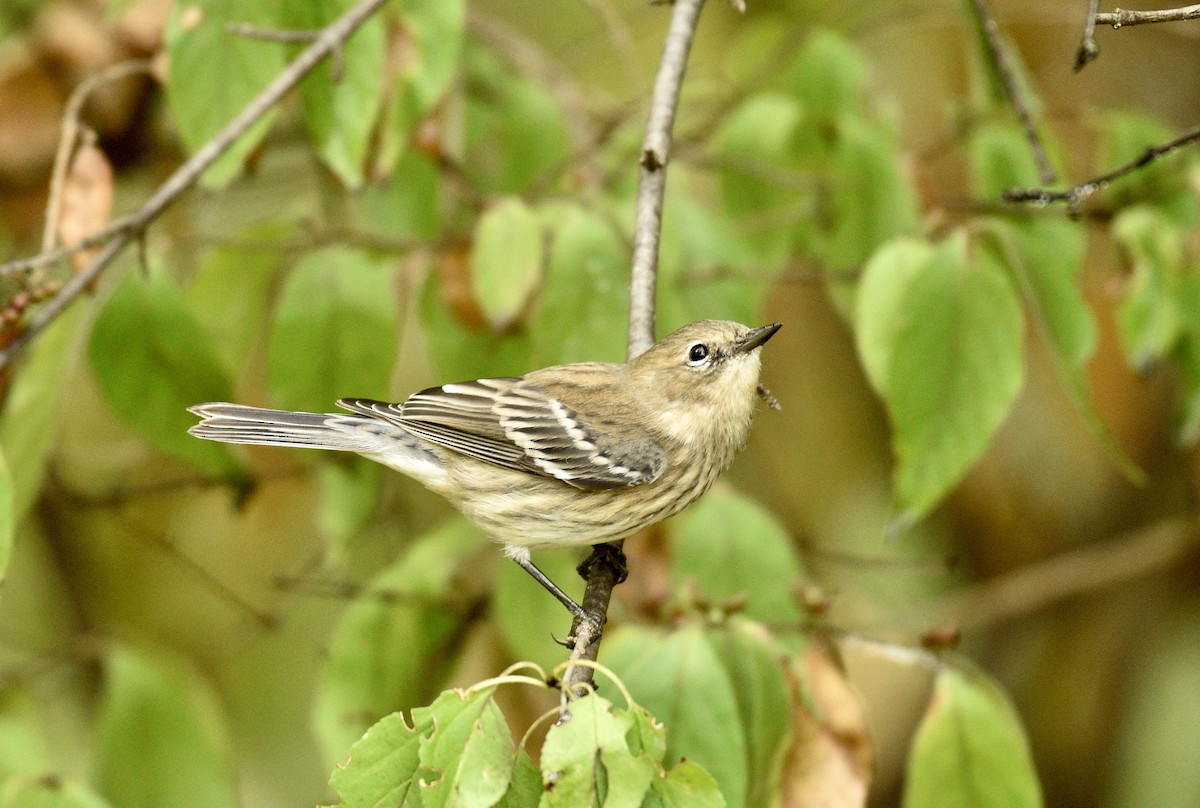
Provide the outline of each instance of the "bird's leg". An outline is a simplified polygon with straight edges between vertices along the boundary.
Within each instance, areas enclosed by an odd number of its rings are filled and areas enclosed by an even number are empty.
[[[587,612],[551,580],[535,565],[527,558],[516,557],[513,560],[570,611],[576,620],[587,620]]]
[[[607,563],[616,573],[614,584],[621,584],[627,579],[628,571],[625,555],[619,545],[606,543],[593,546],[591,554],[578,565],[577,572],[584,580],[588,580],[594,565],[601,563]]]

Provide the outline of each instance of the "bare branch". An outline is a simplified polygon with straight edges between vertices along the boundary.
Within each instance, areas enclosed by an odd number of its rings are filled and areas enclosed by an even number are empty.
[[[1099,55],[1099,49],[1094,37],[1097,20],[1099,0],[1089,0],[1089,8],[1085,23],[1084,35],[1077,53],[1074,68],[1076,73]]]
[[[64,285],[60,292],[40,309],[22,331],[0,354],[0,369],[5,368],[28,343],[55,320],[81,293],[85,291],[134,239],[141,236],[148,226],[243,134],[294,87],[323,59],[335,52],[362,23],[384,4],[387,0],[362,0],[317,34],[311,45],[299,54],[233,119],[207,143],[175,171],[137,211],[121,221],[121,227],[109,227],[110,240],[85,268]]]
[[[1084,35],[1075,61],[1075,71],[1080,70],[1099,55],[1099,48],[1094,37],[1096,24],[1110,26],[1114,29],[1137,25],[1172,22],[1200,19],[1200,4],[1170,9],[1150,10],[1128,10],[1117,8],[1110,12],[1098,12],[1098,0],[1090,0],[1089,14],[1086,20]]]
[[[1200,4],[1177,8],[1158,10],[1146,10],[1142,11],[1117,9],[1111,12],[1102,12],[1097,14],[1096,20],[1098,24],[1111,26],[1115,29],[1135,25],[1182,21],[1200,19]]]
[[[646,134],[641,152],[631,271],[628,352],[630,357],[640,354],[654,343],[655,304],[657,269],[667,165],[669,161],[674,116],[678,105],[687,58],[704,0],[679,0],[675,4],[651,98]]]
[[[971,587],[948,595],[929,606],[922,607],[901,622],[907,624],[934,625],[954,624],[964,629],[980,627],[1036,612],[1067,599],[1121,584],[1166,568],[1193,552],[1200,543],[1200,533],[1193,519],[1175,516],[1139,529],[1106,543],[1079,548],[1013,571]]]
[[[651,98],[647,128],[639,161],[640,169],[636,208],[631,271],[628,355],[632,358],[650,347],[654,342],[655,300],[658,256],[667,165],[670,158],[671,136],[688,56],[704,0],[676,0]],[[569,659],[596,661],[600,644],[599,630],[605,623],[613,589],[623,578],[623,557],[620,541],[609,545],[598,545],[580,568],[587,581],[581,605],[592,620],[576,623],[572,628],[574,647]],[[567,694],[591,689],[594,671],[589,666],[569,666],[564,674]]]
[[[1002,194],[1004,201],[1044,205],[1065,201],[1072,215],[1079,215],[1081,203],[1095,193],[1106,188],[1114,181],[1147,165],[1200,138],[1200,126],[1196,126],[1166,143],[1149,147],[1138,157],[1106,173],[1064,190],[1055,190],[1043,188],[1009,189]]]
[[[1034,123],[1029,108],[1021,94],[1015,73],[1010,63],[996,23],[983,0],[972,0],[975,11],[987,45],[988,54],[999,77],[1028,142],[1038,169],[1039,180],[1045,185],[1057,181],[1057,175],[1049,160]]]

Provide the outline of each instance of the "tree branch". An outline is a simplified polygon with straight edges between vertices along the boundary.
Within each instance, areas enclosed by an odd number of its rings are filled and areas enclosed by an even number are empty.
[[[977,19],[984,36],[988,54],[1001,81],[1029,145],[1037,167],[1040,182],[1047,184],[1056,182],[1057,175],[1047,156],[1045,148],[1038,133],[1028,106],[1022,96],[1014,71],[1006,53],[997,25],[988,8],[983,0],[972,0]]]
[[[1005,201],[1041,205],[1066,201],[1072,216],[1078,216],[1082,202],[1095,193],[1106,188],[1112,182],[1149,164],[1192,142],[1200,139],[1200,124],[1165,143],[1148,147],[1140,156],[1106,173],[1064,190],[1055,190],[1043,188],[1015,188],[1004,191],[1002,197]]]
[[[631,268],[628,352],[630,359],[644,351],[654,343],[655,301],[658,257],[667,166],[669,162],[672,131],[688,56],[704,0],[675,0],[652,94],[646,132],[639,160],[640,169],[634,228]],[[609,545],[598,545],[581,567],[587,581],[581,605],[592,619],[572,625],[574,644],[570,659],[596,661],[600,644],[599,630],[605,623],[613,589],[623,575],[622,542]],[[567,694],[591,688],[594,670],[587,666],[569,666],[564,674]]]
[[[4,369],[27,344],[56,320],[77,297],[87,290],[132,241],[141,237],[149,225],[243,134],[292,89],[322,60],[338,50],[353,32],[387,0],[361,0],[356,5],[316,35],[312,43],[291,62],[236,116],[206,144],[175,171],[139,209],[108,228],[109,238],[95,258],[36,313],[19,335],[0,352],[0,370]],[[0,266],[0,274],[11,270]],[[23,261],[26,266],[37,257]]]
[[[1171,9],[1137,11],[1133,10],[1117,9],[1111,12],[1101,12],[1097,14],[1096,20],[1098,24],[1111,26],[1115,29],[1123,27],[1145,24],[1185,21],[1200,18],[1200,4]]]
[[[1170,9],[1152,10],[1127,10],[1118,8],[1110,12],[1098,12],[1098,0],[1090,0],[1089,12],[1086,19],[1084,35],[1075,61],[1075,71],[1080,70],[1099,55],[1099,48],[1094,37],[1096,24],[1110,26],[1114,29],[1136,25],[1183,21],[1195,19],[1200,19],[1200,4]]]

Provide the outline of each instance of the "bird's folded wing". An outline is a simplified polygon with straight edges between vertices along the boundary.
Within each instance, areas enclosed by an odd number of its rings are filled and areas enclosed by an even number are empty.
[[[590,423],[570,407],[529,382],[511,377],[450,384],[416,393],[403,403],[393,404],[362,399],[343,399],[337,403],[347,409],[391,421],[424,440],[502,467],[554,478],[583,489],[604,489],[632,486],[656,480],[665,466],[665,454],[661,446],[643,431]]]

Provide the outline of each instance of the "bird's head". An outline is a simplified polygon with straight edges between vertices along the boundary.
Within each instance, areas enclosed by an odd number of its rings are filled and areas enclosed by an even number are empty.
[[[733,321],[705,320],[689,324],[671,333],[628,364],[631,375],[650,400],[661,403],[664,413],[678,423],[680,435],[697,433],[713,427],[711,421],[736,425],[739,431],[747,427],[756,401],[760,367],[760,348],[782,326],[778,322],[753,329]]]

